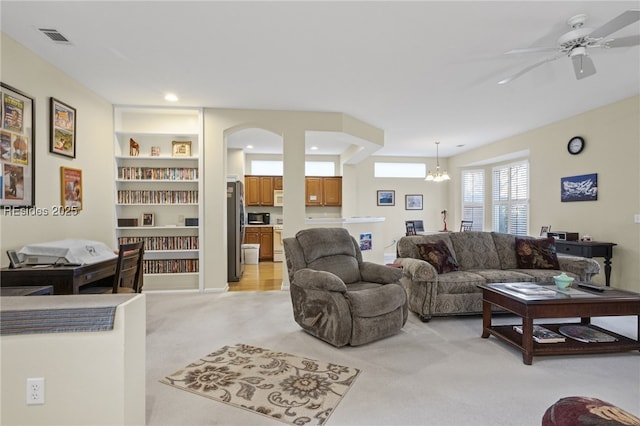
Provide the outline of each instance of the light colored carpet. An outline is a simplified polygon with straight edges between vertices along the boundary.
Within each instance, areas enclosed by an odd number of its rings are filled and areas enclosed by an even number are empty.
[[[360,373],[358,369],[310,359],[249,345],[238,344],[231,346],[226,346],[191,363],[186,367],[162,379],[161,382],[195,394],[216,400],[294,425],[320,425],[324,424]]]
[[[525,365],[519,352],[493,337],[481,339],[482,318],[478,316],[434,319],[424,324],[412,313],[401,333],[363,346],[335,348],[303,332],[294,321],[288,291],[263,292],[191,293],[147,293],[147,336],[146,399],[147,425],[283,425],[280,421],[271,419],[174,389],[159,382],[161,378],[216,348],[238,342],[358,368],[362,372],[326,424],[330,426],[355,425],[443,425],[539,426],[545,410],[562,397],[578,395],[602,399],[636,415],[640,414],[640,355],[639,351],[616,354],[534,357],[532,366]],[[636,339],[637,317],[595,318],[594,323]],[[510,324],[516,319],[505,315],[499,321]]]

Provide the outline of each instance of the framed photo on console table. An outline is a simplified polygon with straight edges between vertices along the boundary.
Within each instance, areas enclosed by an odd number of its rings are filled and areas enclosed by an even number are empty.
[[[22,92],[0,82],[1,116],[0,143],[0,165],[2,172],[0,179],[0,205],[12,208],[26,208],[35,206],[35,160],[34,143],[35,135],[34,120],[35,114],[34,99]]]

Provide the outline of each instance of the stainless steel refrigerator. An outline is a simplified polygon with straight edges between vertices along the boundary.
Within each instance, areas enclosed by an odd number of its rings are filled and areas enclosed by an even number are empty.
[[[228,229],[228,282],[236,282],[240,280],[243,274],[244,266],[241,255],[244,236],[244,227],[245,221],[244,202],[243,183],[239,181],[234,182],[227,182],[227,207]]]

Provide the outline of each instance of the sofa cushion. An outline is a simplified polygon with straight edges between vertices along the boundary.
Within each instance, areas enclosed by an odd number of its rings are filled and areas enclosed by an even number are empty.
[[[397,258],[410,258],[423,260],[422,259],[416,244],[427,243],[434,243],[440,240],[444,241],[447,245],[453,256],[455,257],[455,253],[449,237],[449,233],[437,233],[433,234],[405,236],[400,239],[397,244]]]
[[[570,272],[558,270],[550,269],[517,269],[513,271],[528,275],[531,277],[529,281],[536,282],[553,282],[553,276],[556,276],[564,272],[578,281],[580,277]]]
[[[515,235],[503,233],[493,232],[491,233],[501,264],[501,269],[514,269],[518,268],[518,260],[516,255],[515,242]]]
[[[422,258],[433,266],[438,272],[440,274],[446,273],[458,270],[458,264],[444,241],[440,240],[433,243],[421,243],[417,244],[418,250]]]
[[[500,260],[494,242],[490,233],[484,232],[458,232],[456,233],[451,233],[450,238],[454,248],[456,259],[461,270],[486,269],[501,269]]]
[[[463,271],[456,271],[438,276],[437,289],[438,297],[445,294],[456,294],[481,293],[481,289],[477,287],[477,285],[487,283],[486,279],[480,275],[473,272]]]
[[[480,275],[489,283],[497,283],[520,282],[525,282],[532,281],[532,276],[526,273],[525,270],[522,271],[510,270],[490,269],[474,270],[472,272],[476,274]]]
[[[539,239],[523,238],[516,237],[516,253],[518,261],[518,269],[560,269],[556,252],[555,240],[552,238],[543,238]]]

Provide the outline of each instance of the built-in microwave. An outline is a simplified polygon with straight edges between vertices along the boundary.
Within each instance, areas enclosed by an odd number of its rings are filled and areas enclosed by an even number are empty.
[[[270,213],[256,213],[248,212],[247,215],[247,221],[249,225],[266,225],[270,224]]]
[[[283,205],[283,190],[274,190],[274,206],[278,206],[282,207]]]

